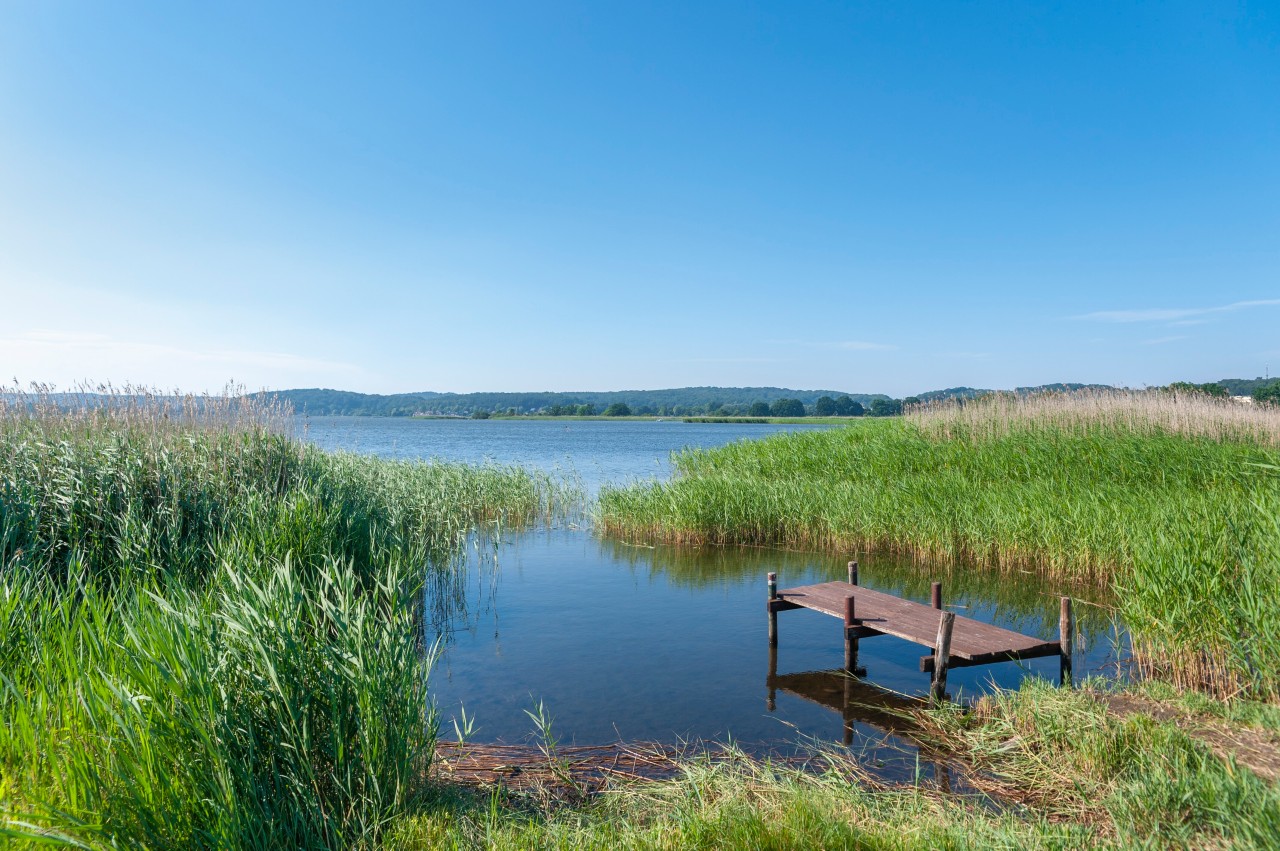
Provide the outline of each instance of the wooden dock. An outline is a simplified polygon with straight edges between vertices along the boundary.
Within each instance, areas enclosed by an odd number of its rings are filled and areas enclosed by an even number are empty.
[[[943,610],[940,583],[932,583],[932,605],[926,605],[858,585],[858,562],[849,562],[849,582],[835,581],[781,590],[777,588],[777,575],[770,572],[768,605],[770,646],[777,646],[777,612],[795,609],[810,609],[844,620],[846,671],[860,675],[865,672],[857,665],[860,639],[887,634],[930,648],[930,654],[920,659],[920,671],[931,674],[934,698],[941,699],[945,694],[946,671],[951,668],[1053,656],[1060,658],[1060,682],[1068,684],[1071,678],[1071,641],[1073,626],[1070,598],[1061,597],[1060,634],[1057,641],[1046,641]]]

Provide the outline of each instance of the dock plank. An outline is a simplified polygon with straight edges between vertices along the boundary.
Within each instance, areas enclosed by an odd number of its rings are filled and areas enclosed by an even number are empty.
[[[798,607],[811,609],[843,620],[845,599],[854,597],[855,616],[863,628],[860,632],[865,636],[868,630],[901,638],[931,648],[937,634],[940,611],[929,606],[847,582],[834,581],[778,591],[778,600],[770,601],[774,611]],[[1002,659],[1029,658],[1058,653],[1058,644],[957,615],[954,623],[949,656],[973,664]]]

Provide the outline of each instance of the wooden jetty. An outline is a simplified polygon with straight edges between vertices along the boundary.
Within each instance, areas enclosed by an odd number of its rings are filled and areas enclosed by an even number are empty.
[[[858,585],[858,562],[848,563],[848,582],[834,581],[781,590],[777,588],[777,573],[768,573],[769,598],[767,602],[770,647],[777,647],[777,612],[795,609],[810,609],[844,620],[845,670],[858,675],[866,673],[857,665],[860,639],[888,634],[930,648],[930,654],[920,659],[920,671],[931,674],[933,698],[944,699],[947,671],[952,668],[1058,655],[1060,662],[1060,683],[1071,683],[1071,640],[1074,629],[1070,597],[1061,597],[1059,640],[1046,641],[943,610],[941,583],[933,582],[929,606]]]

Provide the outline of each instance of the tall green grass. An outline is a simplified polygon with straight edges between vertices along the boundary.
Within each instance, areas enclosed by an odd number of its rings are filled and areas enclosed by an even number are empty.
[[[282,412],[242,399],[159,399],[129,392],[73,402],[43,394],[9,394],[0,403],[0,833],[23,842],[46,836],[96,847],[211,848],[368,846],[421,801],[435,737],[435,716],[425,689],[432,656],[422,629],[424,595],[433,574],[447,574],[468,531],[483,522],[523,523],[572,508],[578,495],[546,477],[519,469],[397,462],[322,452],[289,437]]]
[[[599,525],[609,535],[652,542],[780,545],[804,549],[892,551],[926,560],[1007,570],[1032,569],[1063,581],[1114,585],[1141,662],[1149,671],[1216,692],[1280,700],[1280,580],[1278,546],[1280,411],[1255,410],[1195,397],[1181,399],[1159,394],[1089,394],[1029,399],[999,397],[826,432],[787,435],[677,454],[673,481],[606,488],[599,497]]]

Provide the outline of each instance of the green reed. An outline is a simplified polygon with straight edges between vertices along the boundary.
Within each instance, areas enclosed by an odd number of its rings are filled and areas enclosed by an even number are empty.
[[[434,744],[436,719],[425,689],[432,656],[422,629],[424,594],[436,585],[430,576],[450,573],[467,532],[481,523],[521,524],[569,510],[581,499],[573,490],[525,469],[400,462],[322,452],[291,438],[281,412],[244,399],[176,399],[131,392],[69,401],[46,393],[6,395],[0,405],[0,834],[21,843],[44,837],[103,847],[347,847],[372,844],[389,823],[419,805]]]
[[[993,400],[823,432],[787,435],[676,454],[673,481],[606,488],[599,500],[599,524],[608,535],[645,542],[778,545],[809,550],[894,552],[926,560],[1007,570],[1030,569],[1065,583],[1111,584],[1144,667],[1187,685],[1280,700],[1280,560],[1277,555],[1280,490],[1274,435],[1280,434],[1280,411],[1240,414],[1218,403],[1129,395],[1107,400],[1093,394],[1078,399]]]

